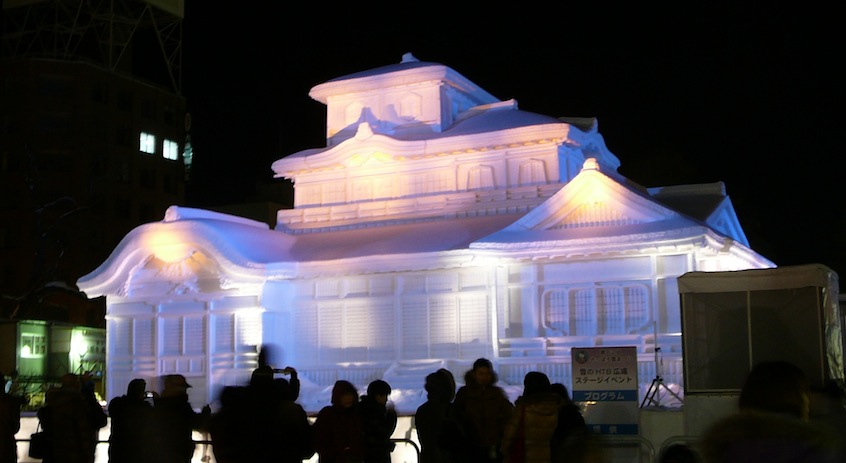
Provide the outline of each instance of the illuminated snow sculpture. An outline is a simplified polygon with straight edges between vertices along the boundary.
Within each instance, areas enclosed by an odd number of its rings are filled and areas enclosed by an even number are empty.
[[[691,271],[716,271],[774,267],[770,261],[750,249],[722,183],[644,188],[617,174],[619,160],[607,149],[594,119],[550,117],[520,110],[515,101],[500,101],[447,66],[404,56],[402,62],[334,79],[314,87],[309,95],[327,105],[327,147],[294,153],[273,163],[274,175],[294,181],[296,207],[279,211],[275,230],[247,219],[200,210],[172,207],[161,222],[145,224],[130,232],[105,263],[77,283],[89,297],[107,296],[108,397],[121,394],[130,379],[179,372],[190,378],[193,404],[213,401],[223,385],[245,383],[256,364],[259,346],[274,345],[274,366],[295,365],[304,383],[302,402],[312,412],[329,401],[327,389],[338,379],[348,379],[363,389],[369,381],[381,377],[412,398],[397,407],[408,413],[420,403],[424,375],[441,367],[450,368],[461,382],[465,369],[478,357],[492,358],[504,383],[520,385],[527,370],[545,371],[552,380],[570,385],[570,349],[575,346],[637,346],[641,387],[644,392],[657,373],[655,347],[661,347],[664,382],[673,386],[682,383],[678,276]]]

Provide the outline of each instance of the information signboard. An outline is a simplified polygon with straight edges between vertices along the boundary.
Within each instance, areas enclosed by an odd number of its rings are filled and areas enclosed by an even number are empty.
[[[637,354],[636,347],[595,347],[575,348],[571,349],[572,361],[572,392],[573,400],[581,405],[586,423],[596,434],[617,434],[634,435],[638,434],[639,413],[638,397]]]

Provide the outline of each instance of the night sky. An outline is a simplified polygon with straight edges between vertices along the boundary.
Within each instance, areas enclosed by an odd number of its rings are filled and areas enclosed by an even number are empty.
[[[187,1],[183,41],[183,88],[193,120],[194,169],[188,205],[206,207],[252,201],[256,182],[272,182],[271,162],[303,149],[325,147],[325,106],[307,96],[312,87],[338,76],[399,62],[403,53],[449,66],[502,100],[516,99],[522,110],[553,116],[595,117],[608,147],[621,161],[620,173],[646,187],[723,181],[752,247],[780,266],[819,263],[846,273],[846,204],[843,183],[844,73],[841,69],[846,40],[833,5],[829,10],[739,6],[720,8],[713,5],[670,10],[638,6],[560,4],[556,11],[548,11],[543,3],[521,2],[517,9],[471,10],[441,2],[408,4],[422,11],[400,11],[394,2],[387,10],[374,3],[348,2],[350,7],[341,10],[312,2],[305,12],[275,1],[245,2],[258,7],[227,11],[220,2]]]

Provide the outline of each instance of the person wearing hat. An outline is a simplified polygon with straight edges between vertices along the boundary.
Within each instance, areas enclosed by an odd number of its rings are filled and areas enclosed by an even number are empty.
[[[163,389],[159,397],[154,398],[153,417],[154,440],[157,444],[158,461],[162,463],[190,463],[192,459],[195,445],[192,436],[194,430],[205,430],[211,411],[209,405],[204,406],[201,413],[196,412],[190,403],[187,390],[192,387],[182,374],[172,374],[165,376]]]

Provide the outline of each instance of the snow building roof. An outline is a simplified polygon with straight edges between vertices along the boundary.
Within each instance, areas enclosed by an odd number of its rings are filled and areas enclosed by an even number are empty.
[[[376,131],[375,135],[407,142],[435,140],[505,131],[510,129],[533,128],[539,133],[546,132],[545,137],[551,137],[553,131],[560,131],[559,136],[571,139],[573,143],[587,142],[589,137],[600,137],[595,119],[591,119],[590,125],[585,124],[582,119],[572,121],[566,118],[557,118],[518,109],[516,100],[510,100],[500,103],[476,107],[463,114],[453,125],[438,133],[425,133],[381,134]],[[275,162],[274,166],[287,163],[293,160],[335,150],[338,146],[326,146],[328,147],[306,149],[286,156]],[[355,139],[362,140],[373,138],[375,132],[364,122],[360,127]],[[361,133],[362,127],[368,127],[369,133]],[[499,139],[505,139],[507,135],[503,134]],[[489,144],[496,140],[484,140]],[[572,126],[576,131],[568,129]]]
[[[173,206],[167,211],[164,221],[142,225],[128,234],[105,263],[77,283],[89,296],[107,293],[122,282],[112,280],[122,267],[138,266],[151,255],[171,255],[170,259],[184,258],[197,250],[212,256],[225,271],[257,279],[292,272],[297,265],[329,261],[398,256],[394,263],[414,261],[404,256],[440,253],[502,251],[524,255],[586,256],[601,253],[634,252],[657,245],[707,237],[715,242],[722,240],[740,243],[744,253],[751,253],[743,242],[652,198],[648,190],[614,173],[603,173],[592,158],[578,176],[533,210],[480,216],[446,217],[369,224],[357,227],[328,227],[294,234],[269,230],[266,224],[214,212]]]
[[[499,100],[448,66],[433,62],[420,61],[410,53],[405,53],[402,58],[401,62],[357,72],[331,79],[312,88],[309,94],[312,98],[325,104],[330,95],[352,91],[357,92],[382,89],[386,84],[385,80],[390,76],[391,85],[409,85],[421,82],[442,80],[483,102],[495,102]]]

